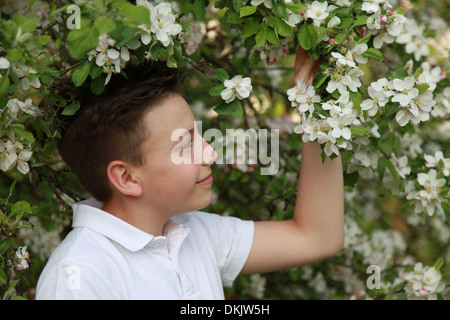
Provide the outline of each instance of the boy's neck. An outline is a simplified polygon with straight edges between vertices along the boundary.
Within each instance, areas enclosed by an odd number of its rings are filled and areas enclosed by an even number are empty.
[[[164,226],[170,218],[165,215],[155,211],[147,205],[142,205],[139,201],[122,199],[118,200],[113,198],[103,204],[102,210],[118,218],[139,229],[156,237],[162,235]]]

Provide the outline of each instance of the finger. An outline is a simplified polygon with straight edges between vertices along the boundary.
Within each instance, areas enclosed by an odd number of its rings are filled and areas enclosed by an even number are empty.
[[[316,60],[314,65],[309,76],[308,85],[312,85],[314,78],[319,71],[320,66],[321,64],[320,60]]]
[[[305,83],[307,81],[313,72],[315,64],[315,62],[310,59],[308,59],[304,61],[302,65],[299,66],[299,69],[295,76],[296,79],[296,83],[298,79],[304,79]]]
[[[297,51],[295,62],[295,75],[294,80],[296,84],[298,82],[297,81],[302,79],[306,82],[309,78],[311,73],[314,68],[316,61],[313,61],[307,51],[300,47],[299,47]]]

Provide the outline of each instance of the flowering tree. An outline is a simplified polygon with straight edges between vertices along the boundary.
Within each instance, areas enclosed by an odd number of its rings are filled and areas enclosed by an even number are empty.
[[[227,293],[229,298],[340,299],[444,299],[449,297],[450,269],[449,185],[450,165],[450,85],[448,75],[449,30],[446,21],[424,1],[350,0],[318,1],[282,0],[228,0],[179,2],[107,0],[70,2],[62,1],[4,1],[0,6],[0,176],[1,182],[0,224],[0,295],[3,299],[32,298],[38,276],[51,252],[70,228],[70,205],[89,196],[60,159],[56,149],[65,121],[80,109],[79,101],[62,90],[63,85],[82,86],[87,80],[94,95],[102,92],[113,74],[126,74],[127,62],[166,61],[168,66],[180,68],[188,74],[183,93],[204,127],[220,129],[240,128],[248,138],[254,130],[277,129],[279,163],[275,175],[262,174],[264,161],[244,143],[214,141],[217,146],[231,146],[249,156],[242,162],[227,158],[216,166],[214,191],[217,196],[207,210],[248,219],[285,219],[291,215],[294,207],[301,141],[316,141],[321,144],[323,158],[342,156],[346,191],[346,240],[344,250],[327,261],[271,274],[241,277]],[[311,85],[304,78],[293,84],[293,55],[299,45],[315,60],[320,59],[322,64]]]

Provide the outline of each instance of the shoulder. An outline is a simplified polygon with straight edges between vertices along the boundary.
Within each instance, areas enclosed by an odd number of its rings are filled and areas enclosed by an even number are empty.
[[[222,224],[243,224],[252,223],[252,221],[247,221],[236,217],[220,215],[219,214],[200,211],[193,211],[188,213],[182,214],[173,218],[176,223],[184,224],[191,227],[208,225],[215,224],[221,225]]]
[[[218,214],[199,211],[195,211],[187,213],[175,217],[174,222],[181,224],[183,224],[191,230],[190,237],[200,238],[204,239],[223,242],[233,242],[234,239],[244,240],[246,238],[251,241],[254,230],[254,225],[253,221],[243,220],[239,218],[230,216],[223,216]]]
[[[74,228],[66,237],[53,252],[39,278],[37,288],[37,299],[71,299],[76,292],[71,287],[70,283],[75,280],[75,288],[79,280],[95,286],[99,288],[113,288],[110,278],[104,271],[118,269],[117,262],[117,255],[113,252],[119,250],[115,246],[109,239],[86,228]],[[93,298],[102,298],[95,294]],[[111,290],[103,290],[103,292],[108,292]]]
[[[72,230],[53,252],[48,262],[49,265],[53,264],[72,263],[76,263],[80,265],[93,266],[98,266],[102,261],[109,260],[111,255],[110,252],[113,250],[117,250],[112,242],[107,238],[87,228],[76,228]]]

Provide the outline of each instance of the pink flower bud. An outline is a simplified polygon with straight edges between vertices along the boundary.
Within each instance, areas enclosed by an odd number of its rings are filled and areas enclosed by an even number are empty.
[[[335,44],[336,42],[334,38],[332,38],[328,40],[328,43],[331,44]]]
[[[16,265],[16,269],[20,271],[24,269],[23,265],[19,263]]]
[[[385,24],[387,23],[387,16],[386,15],[382,15],[380,19],[381,22]]]
[[[440,80],[444,80],[446,78],[446,74],[445,71],[442,71],[440,74]]]

